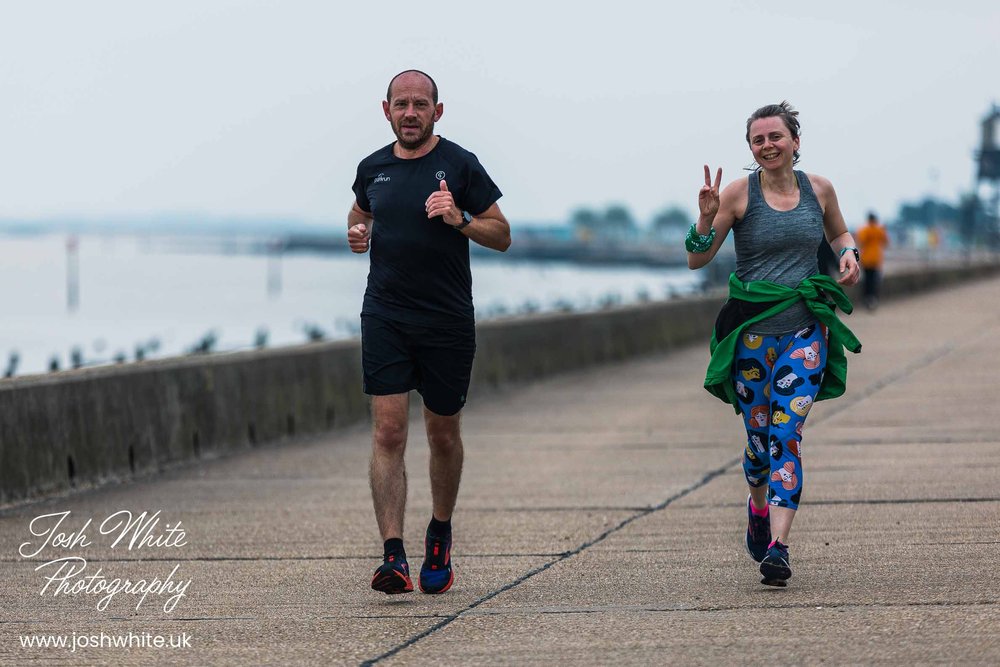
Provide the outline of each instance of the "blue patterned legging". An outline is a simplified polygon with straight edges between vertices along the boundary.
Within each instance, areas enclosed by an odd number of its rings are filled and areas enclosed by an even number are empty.
[[[742,410],[748,437],[743,464],[746,480],[754,488],[769,482],[770,505],[797,509],[802,489],[801,439],[804,422],[819,390],[827,356],[827,332],[825,327],[817,323],[799,331],[782,335],[743,334],[736,348],[736,362],[733,369],[733,382]]]

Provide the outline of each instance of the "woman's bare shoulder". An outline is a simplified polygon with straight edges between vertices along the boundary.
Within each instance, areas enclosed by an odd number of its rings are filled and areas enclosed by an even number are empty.
[[[747,207],[749,186],[747,178],[740,178],[729,183],[722,191],[720,207],[726,208],[735,219],[742,219],[744,213]]]

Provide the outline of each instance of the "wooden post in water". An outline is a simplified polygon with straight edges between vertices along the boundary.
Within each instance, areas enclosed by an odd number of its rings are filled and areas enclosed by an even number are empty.
[[[281,262],[284,242],[280,239],[273,239],[267,244],[268,268],[267,289],[269,298],[276,298],[280,295],[282,288],[282,279]]]
[[[66,243],[67,257],[67,307],[69,312],[73,312],[77,310],[79,306],[79,255],[78,248],[79,244],[78,239],[75,235],[70,235],[67,239]]]

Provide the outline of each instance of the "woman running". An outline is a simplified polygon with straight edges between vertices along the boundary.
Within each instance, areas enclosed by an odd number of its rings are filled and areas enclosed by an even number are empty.
[[[824,177],[795,170],[800,145],[798,113],[786,101],[757,109],[748,119],[746,137],[756,165],[748,177],[730,183],[719,193],[722,171],[720,167],[712,184],[710,167],[704,167],[705,183],[699,194],[700,219],[690,228],[686,242],[689,269],[699,269],[711,261],[732,229],[736,254],[736,271],[729,277],[730,298],[719,314],[711,344],[712,355],[704,387],[742,413],[747,436],[743,465],[749,488],[746,548],[759,565],[763,584],[783,587],[791,576],[787,539],[801,496],[803,477],[801,458],[802,427],[813,402],[842,395],[846,380],[845,348],[858,353],[862,344],[836,316],[835,306],[849,314],[853,309],[840,285],[855,285],[860,275],[856,245],[844,221],[832,183]],[[816,253],[825,236],[838,256],[840,277],[836,281],[820,272]]]

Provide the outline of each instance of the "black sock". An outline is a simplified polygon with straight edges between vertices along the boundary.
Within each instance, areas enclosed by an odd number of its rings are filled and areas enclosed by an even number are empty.
[[[451,519],[444,521],[438,521],[433,514],[427,529],[427,533],[433,536],[443,538],[450,537],[452,528],[451,525]]]
[[[390,538],[384,542],[384,556],[387,557],[391,555],[395,555],[400,559],[405,560],[406,557],[402,538]]]

